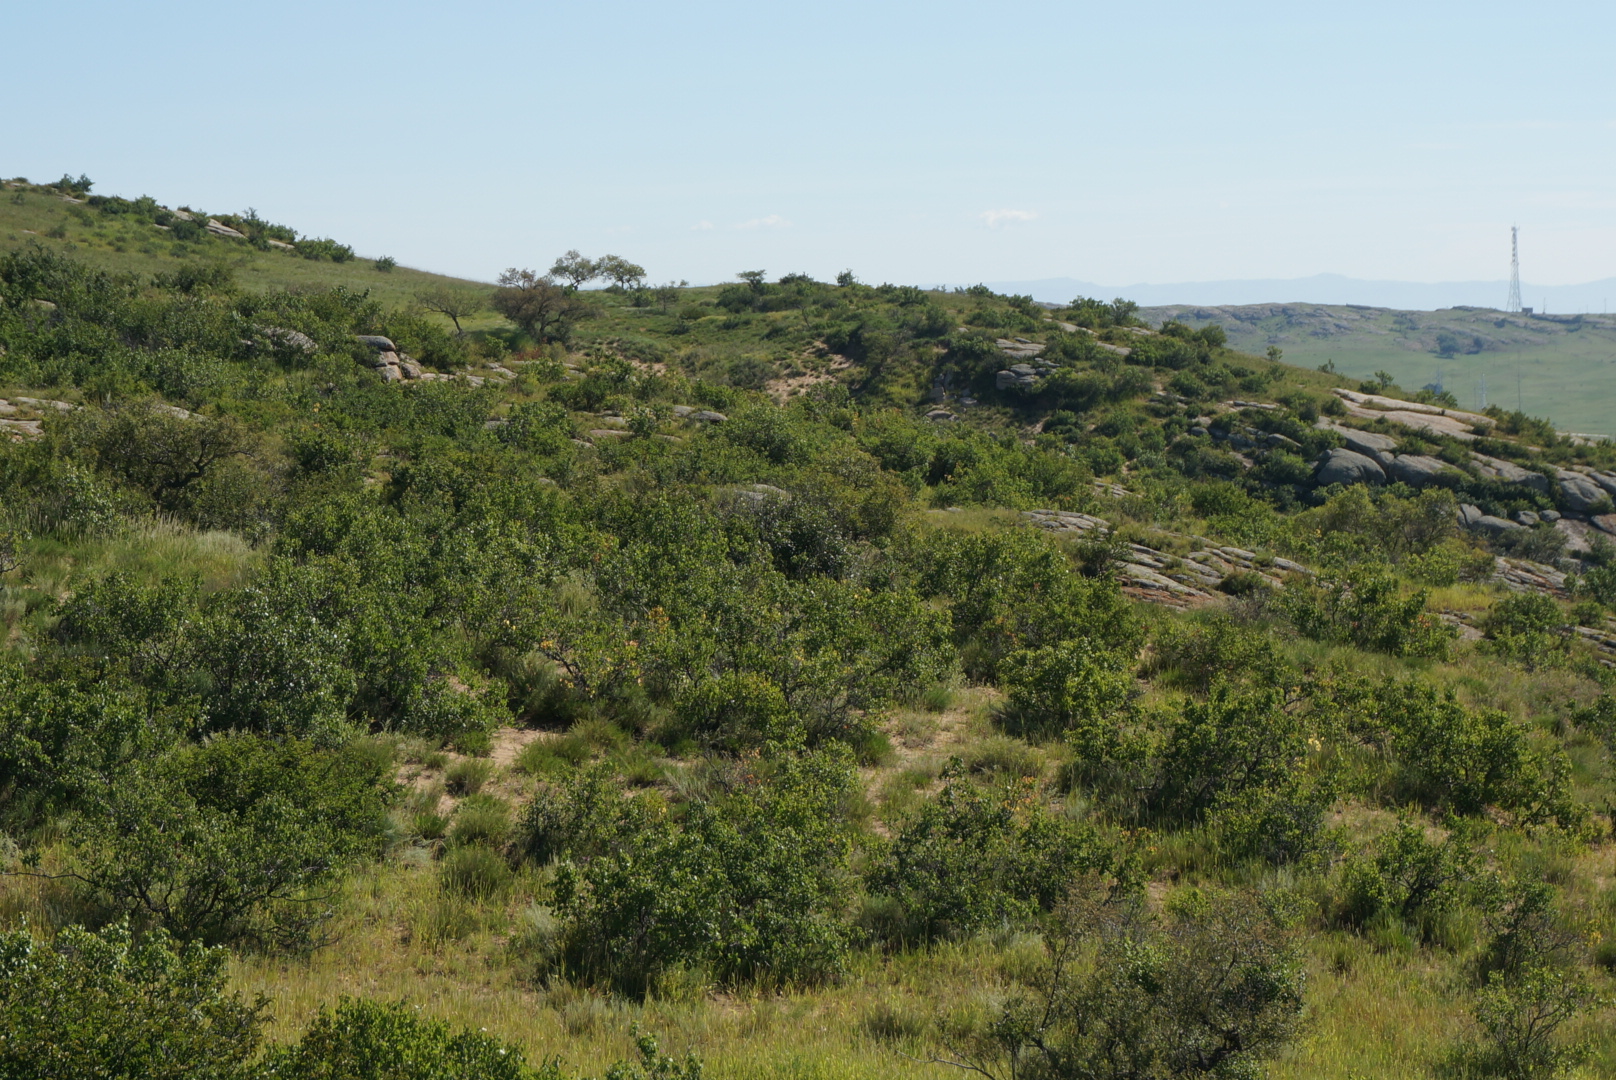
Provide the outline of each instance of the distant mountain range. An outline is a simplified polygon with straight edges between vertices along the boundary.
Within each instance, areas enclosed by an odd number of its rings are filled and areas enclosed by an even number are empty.
[[[1482,281],[1429,283],[1362,280],[1332,273],[1300,278],[1214,281],[1164,284],[1102,285],[1071,278],[986,282],[995,292],[1032,295],[1035,300],[1064,303],[1080,295],[1109,300],[1121,296],[1145,306],[1192,305],[1216,306],[1273,303],[1355,304],[1404,310],[1435,310],[1460,306],[1503,308],[1508,294],[1508,281]],[[1538,310],[1561,314],[1606,312],[1616,300],[1616,277],[1584,284],[1556,286],[1522,284],[1523,303]]]

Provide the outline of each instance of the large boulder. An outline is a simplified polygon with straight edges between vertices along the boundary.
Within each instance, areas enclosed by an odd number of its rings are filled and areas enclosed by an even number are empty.
[[[1342,427],[1336,428],[1348,449],[1377,460],[1383,455],[1391,455],[1397,448],[1397,440],[1389,436]]]
[[[1497,535],[1505,532],[1523,530],[1525,526],[1512,521],[1491,515],[1482,515],[1467,524],[1472,530],[1490,535]]]
[[[369,347],[378,352],[397,353],[399,348],[388,338],[378,335],[356,335],[356,340],[361,344]]]
[[[1336,484],[1349,485],[1361,483],[1376,485],[1385,484],[1386,473],[1377,462],[1361,453],[1339,448],[1328,451],[1321,457],[1319,467],[1315,475],[1316,481],[1321,487]]]
[[[1600,509],[1611,501],[1611,496],[1591,478],[1583,474],[1565,469],[1557,469],[1562,504],[1573,512],[1587,514]]]
[[[1594,470],[1587,475],[1590,479],[1601,487],[1607,494],[1616,500],[1616,473],[1611,473]]]
[[[1450,474],[1451,479],[1464,480],[1463,476],[1442,460],[1423,455],[1395,455],[1386,464],[1386,471],[1392,479],[1417,487],[1429,486],[1441,482],[1444,473]]]
[[[1550,490],[1549,479],[1541,473],[1526,469],[1512,462],[1505,460],[1472,453],[1472,459],[1482,476],[1508,483],[1521,484],[1543,494],[1548,494]]]

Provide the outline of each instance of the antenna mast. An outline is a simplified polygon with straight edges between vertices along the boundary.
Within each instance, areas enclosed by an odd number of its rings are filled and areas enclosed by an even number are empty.
[[[1519,273],[1518,246],[1518,226],[1512,226],[1511,233],[1511,274],[1508,298],[1505,311],[1511,313],[1518,313],[1522,311],[1522,306]]]

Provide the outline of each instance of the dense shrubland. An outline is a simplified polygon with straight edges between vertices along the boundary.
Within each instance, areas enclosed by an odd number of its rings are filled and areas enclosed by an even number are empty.
[[[261,1044],[270,1006],[227,989],[227,958],[296,971],[384,924],[391,946],[438,952],[495,931],[509,992],[575,1002],[813,1001],[890,971],[986,949],[980,996],[870,1022],[913,1056],[964,1064],[996,1077],[1245,1075],[1274,1057],[1302,1076],[1310,984],[1350,978],[1361,951],[1446,971],[1449,986],[1427,1007],[1475,1025],[1424,1049],[1447,1068],[1542,1077],[1571,1064],[1616,910],[1593,868],[1608,863],[1615,740],[1608,671],[1571,628],[1597,625],[1609,600],[1599,547],[1578,568],[1578,604],[1538,595],[1496,597],[1482,584],[1492,553],[1453,525],[1459,498],[1522,510],[1539,497],[1481,484],[1417,491],[1317,489],[1308,462],[1336,436],[1314,427],[1328,382],[1229,351],[1220,333],[1140,326],[1130,304],[1083,301],[1059,313],[1064,331],[1027,299],[756,274],[716,290],[647,289],[642,269],[570,253],[547,275],[511,273],[488,302],[518,326],[470,332],[342,290],[252,295],[223,274],[137,281],[33,250],[0,259],[0,388],[78,406],[45,416],[40,437],[0,444],[5,655],[0,659],[0,945],[6,1064],[23,1077],[82,1069],[92,1030],[126,1042],[101,1075],[167,1075],[140,1055],[172,1038],[171,1074],[349,1076],[356,1061],[384,1062],[375,1075],[562,1076],[497,1039],[365,997]],[[1273,589],[1262,572],[1226,582],[1216,611],[1178,614],[1136,603],[1111,573],[1126,542],[1187,554],[1185,536],[1248,546],[1259,570],[1283,555],[1315,569]],[[1216,439],[1190,433],[1199,412],[1226,395],[1267,396],[1285,408],[1222,414],[1291,440],[1244,462]],[[1033,389],[995,387],[1000,334],[1039,334],[1052,370]],[[385,384],[354,335],[385,335],[430,370],[468,379]],[[1117,535],[1072,541],[1019,524],[1015,510],[1053,507],[1105,515]],[[391,885],[430,882],[402,933],[388,920],[354,916]],[[917,417],[935,385],[982,401],[971,423]],[[615,1076],[697,1076],[648,1042]],[[675,405],[721,411],[722,421],[682,420]],[[1608,448],[1551,448],[1599,464]],[[1122,480],[1127,493],[1101,495],[1095,477]]]

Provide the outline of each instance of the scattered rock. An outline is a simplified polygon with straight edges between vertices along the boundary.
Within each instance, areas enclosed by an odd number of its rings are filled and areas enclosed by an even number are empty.
[[[693,407],[686,405],[676,405],[672,407],[672,411],[675,416],[681,418],[686,418],[692,415],[696,411]]]
[[[1494,579],[1513,591],[1522,592],[1539,592],[1561,599],[1568,598],[1567,575],[1553,567],[1527,560],[1499,557],[1495,561]]]
[[[926,415],[927,419],[934,422],[950,422],[956,419],[956,415],[947,409],[940,408],[929,411]]]
[[[209,219],[205,227],[208,232],[218,236],[235,239],[247,239],[245,234],[214,219]]]
[[[41,399],[24,396],[17,396],[12,400],[23,405],[31,407],[37,410],[52,409],[63,413],[75,410],[78,406],[68,402],[54,399]]]
[[[269,246],[278,250],[291,251],[295,251],[296,249],[294,244],[274,239],[267,239],[266,241]]]
[[[42,423],[37,420],[0,419],[0,433],[5,435],[13,441],[21,441],[28,438],[36,438],[42,436]]]
[[[1371,458],[1354,451],[1339,448],[1328,451],[1321,456],[1319,467],[1315,475],[1317,483],[1322,486],[1333,484],[1350,485],[1360,483],[1376,485],[1383,484],[1386,479],[1385,472],[1379,464]]]
[[[689,414],[688,419],[699,422],[708,423],[722,423],[727,421],[728,417],[724,414],[710,410],[699,410]]]
[[[1282,434],[1277,433],[1270,433],[1264,441],[1269,447],[1298,450],[1302,449],[1302,444]]]
[[[1608,534],[1616,535],[1616,513],[1590,516],[1590,523],[1602,531]]]
[[[1028,367],[1025,374],[1020,373],[1013,369],[1002,370],[997,373],[995,379],[995,389],[1002,390],[1020,387],[1029,388],[1036,384],[1036,374]],[[1018,365],[1018,367],[1025,367],[1025,365]]]
[[[999,339],[995,342],[1001,352],[1018,359],[1035,357],[1043,351],[1046,346],[1022,339],[1017,338],[1015,339]]]
[[[1342,388],[1334,388],[1333,393],[1349,402],[1374,409],[1437,416],[1453,419],[1471,427],[1490,428],[1495,422],[1492,417],[1418,402],[1414,402],[1377,395],[1360,393]]]
[[[1511,517],[1518,523],[1527,527],[1532,527],[1539,524],[1541,519],[1538,514],[1527,510],[1519,510]]]
[[[318,344],[307,335],[297,330],[279,327],[254,327],[276,344],[308,354],[318,351]]]

